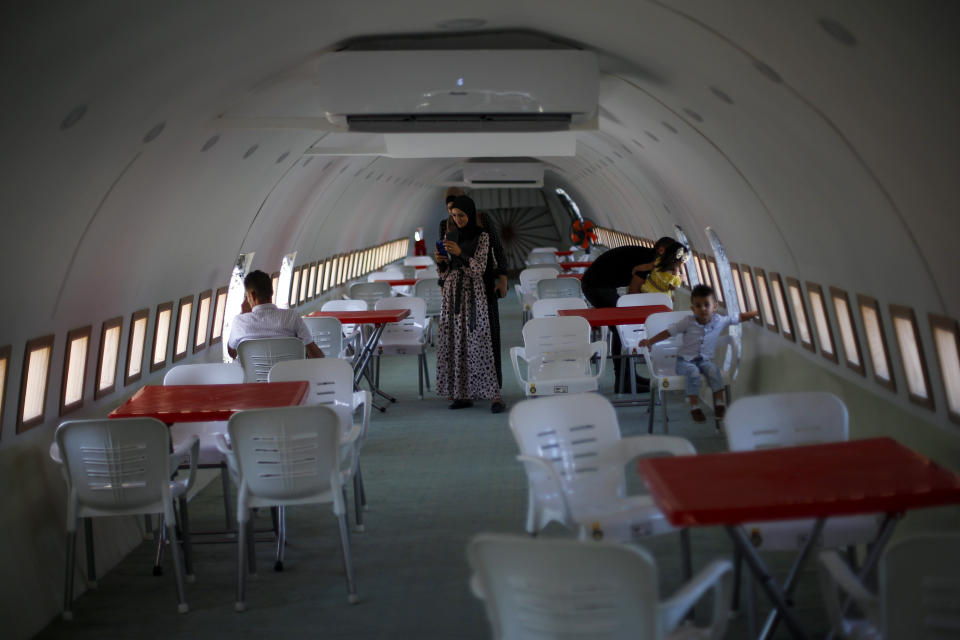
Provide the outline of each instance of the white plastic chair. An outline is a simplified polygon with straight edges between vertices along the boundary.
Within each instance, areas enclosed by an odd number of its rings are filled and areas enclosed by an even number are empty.
[[[362,325],[354,323],[342,323],[342,329],[344,337],[344,341],[350,347],[352,352],[350,355],[354,356],[359,353],[362,346],[363,335],[362,334]],[[321,307],[321,311],[364,311],[369,309],[367,302],[363,300],[342,299],[340,300],[330,300],[324,303]]]
[[[649,371],[650,385],[650,394],[648,432],[652,433],[656,405],[660,404],[662,408],[664,433],[668,433],[667,418],[667,392],[677,391],[685,394],[685,377],[676,373],[677,355],[680,337],[674,336],[641,351]],[[648,315],[645,325],[646,336],[654,336],[685,317],[691,315],[691,311],[672,311]]]
[[[627,496],[624,466],[635,458],[652,454],[695,455],[695,449],[688,440],[677,437],[648,435],[622,438],[614,407],[607,399],[597,394],[586,393],[521,401],[510,411],[509,424],[522,455],[517,459],[524,463],[528,479],[528,505],[526,530],[534,536],[553,520],[577,532],[580,539],[601,539],[620,542],[634,541],[642,537],[679,531],[670,524],[648,494]],[[681,543],[684,566],[689,577],[690,560],[689,536],[682,530]]]
[[[953,533],[929,533],[915,535],[890,545],[879,561],[878,593],[865,586],[836,551],[822,551],[819,555],[821,589],[833,630],[843,638],[887,640],[915,638],[956,638],[960,629],[960,535]],[[841,594],[849,595],[864,614],[864,618],[844,618]]]
[[[336,318],[328,316],[311,317],[307,316],[302,319],[310,332],[314,342],[322,351],[326,358],[345,358],[345,352],[344,335],[342,323]]]
[[[198,468],[220,468],[225,514],[226,529],[231,531],[235,521],[231,514],[230,493],[230,479],[226,461],[217,447],[217,435],[226,432],[226,421],[189,422],[174,423],[168,427],[174,450],[195,435],[199,440],[199,452],[196,464]],[[174,366],[165,375],[163,381],[164,386],[179,385],[229,384],[244,383],[244,371],[238,363],[198,363]]]
[[[633,373],[635,369],[635,363],[640,354],[638,345],[639,341],[652,334],[645,333],[645,324],[639,324],[618,325],[616,329],[621,341],[621,353],[614,356],[619,356],[621,371],[620,379],[625,385],[627,381],[632,380],[631,385],[635,384],[635,377]],[[636,293],[619,296],[616,307],[663,305],[673,310],[673,299],[668,293]],[[631,372],[630,377],[627,377],[627,371]],[[620,392],[620,388],[615,391]]]
[[[692,638],[719,640],[726,631],[731,578],[729,560],[714,560],[668,599],[660,602],[658,571],[653,557],[641,547],[567,540],[533,540],[517,536],[481,534],[471,539],[466,553],[472,570],[471,587],[474,595],[483,600],[494,639],[529,638],[601,638],[613,640],[650,640]],[[705,594],[713,594],[710,626],[696,629],[682,621]]]
[[[167,425],[153,418],[67,420],[58,427],[55,437],[67,489],[66,528],[67,534],[66,571],[63,618],[72,620],[75,553],[78,519],[87,518],[87,535],[92,534],[92,517],[160,514],[170,542],[178,596],[178,612],[185,613],[189,610],[184,591],[184,571],[189,581],[193,579],[186,497],[194,482],[199,451],[199,439],[192,435],[171,452],[171,442]],[[185,568],[181,567],[174,499],[180,502]],[[88,580],[93,587],[97,584],[92,540],[88,537],[87,544]],[[171,480],[171,475],[177,471],[178,462],[186,455],[191,456],[187,478]]]
[[[241,611],[246,610],[245,591],[247,570],[255,574],[251,510],[257,508],[331,503],[338,523],[348,591],[348,600],[351,604],[359,601],[355,586],[346,513],[345,489],[340,468],[340,448],[346,444],[341,438],[340,418],[334,410],[325,405],[250,410],[238,412],[231,416],[228,426],[230,445],[221,439],[220,444],[240,481],[237,500],[237,516],[239,528],[237,596],[234,609]],[[286,537],[284,519],[280,518],[281,539]]]
[[[426,302],[426,315],[431,321],[429,329],[429,338],[432,346],[434,343],[434,327],[439,318],[441,312],[443,292],[438,279],[435,277],[419,279],[414,287],[413,296],[421,298]],[[436,322],[433,318],[437,318]]]
[[[404,258],[403,264],[406,266],[435,266],[434,260],[428,256],[409,256]]]
[[[367,275],[367,282],[369,283],[388,280],[400,279],[404,279],[404,273],[400,267],[396,267],[373,272]],[[355,297],[352,294],[351,297]]]
[[[362,512],[367,507],[359,461],[359,457],[368,432],[372,399],[369,391],[353,391],[353,367],[344,360],[323,358],[298,361],[279,362],[270,370],[269,381],[291,381],[304,380],[310,382],[310,391],[304,403],[308,405],[325,405],[336,411],[340,419],[342,441],[348,443],[341,447],[340,463],[344,482],[353,480],[356,531],[364,531]],[[354,416],[361,407],[362,411],[360,422],[354,423]],[[279,546],[280,556],[278,560],[282,562],[283,547]]]
[[[244,372],[246,382],[266,382],[270,370],[275,363],[284,360],[305,359],[305,346],[302,340],[296,337],[279,337],[275,338],[263,338],[247,340],[240,342],[237,348],[238,357]]]
[[[352,284],[349,291],[349,299],[362,300],[367,303],[367,308],[371,309],[375,308],[376,302],[382,298],[390,297],[392,292],[389,283],[381,281],[377,282],[364,282]]]
[[[526,260],[527,266],[532,266],[546,264],[553,264],[557,263],[557,256],[552,252],[532,252]]]
[[[522,320],[524,324],[529,320],[533,303],[538,299],[537,294],[537,284],[539,280],[546,278],[556,278],[558,271],[554,268],[528,268],[521,271],[519,275],[519,283],[515,285],[518,297],[521,303],[522,315]]]
[[[788,392],[738,398],[728,409],[725,424],[726,439],[730,451],[743,451],[844,441],[848,440],[848,412],[842,401],[836,396],[827,392]],[[743,523],[743,527],[758,550],[797,550],[806,542],[813,528],[814,519]],[[873,542],[878,534],[881,519],[875,514],[829,517],[824,524],[818,546],[832,548]],[[740,562],[735,562],[736,584],[739,584]]]
[[[533,318],[554,317],[558,316],[558,311],[562,309],[584,309],[588,308],[586,301],[578,297],[558,297],[538,300],[533,304],[532,311]]]
[[[586,319],[576,316],[535,318],[525,324],[522,331],[524,347],[511,347],[510,354],[516,376],[527,396],[575,393],[598,390],[605,364],[606,346],[602,341],[590,342],[590,326]],[[592,373],[591,360],[594,355],[599,356],[598,373]],[[521,373],[519,362],[522,358],[526,364],[526,378]]]
[[[557,298],[582,297],[581,285],[580,280],[573,278],[563,278],[554,277],[550,278],[544,278],[537,281],[537,296],[538,300],[553,298]]]
[[[436,265],[432,265],[425,268],[420,269],[416,269],[413,277],[418,280],[425,279],[434,279],[438,278],[438,270]]]
[[[426,301],[422,298],[412,297],[385,298],[376,303],[376,309],[409,309],[411,314],[399,322],[386,324],[375,353],[375,382],[379,386],[380,356],[408,355],[415,353],[418,357],[418,377],[419,389],[418,398],[422,400],[424,383],[429,391],[430,383],[426,355],[427,336],[430,322],[426,315]]]

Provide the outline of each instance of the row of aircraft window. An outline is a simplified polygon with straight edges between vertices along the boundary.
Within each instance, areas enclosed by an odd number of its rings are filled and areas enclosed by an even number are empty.
[[[174,303],[170,301],[157,305],[149,367],[151,373],[187,357],[190,346],[191,320],[194,328],[192,347],[193,354],[220,342],[227,314],[228,285],[215,290],[202,291],[195,299],[191,294],[179,300],[174,324]],[[374,271],[405,256],[408,249],[408,239],[404,238],[305,264],[292,269],[289,294],[290,307],[307,302],[353,279]],[[55,335],[48,335],[29,340],[25,345],[16,432],[20,433],[44,422],[47,393],[51,372]],[[62,416],[83,406],[92,333],[92,324],[67,332],[59,405]],[[119,361],[123,317],[115,317],[102,322],[98,357],[92,389],[93,399],[97,400],[117,390]],[[123,387],[141,380],[146,348],[149,309],[141,309],[131,314],[127,343]],[[0,426],[2,422],[7,401],[6,387],[11,364],[12,345],[0,346]],[[273,278],[276,302],[279,272]],[[172,335],[173,355],[168,358]]]
[[[816,353],[815,336],[821,356],[839,365],[838,351],[828,314],[828,299],[839,331],[844,361],[847,367],[865,377],[866,368],[850,298],[846,291],[831,285],[826,292],[818,283],[806,282],[806,300],[800,280],[743,264],[719,264],[714,257],[693,251],[688,263],[693,265],[697,281],[711,285],[717,293],[720,303],[725,304],[720,271],[728,265],[739,309],[749,311],[759,310],[762,317],[754,321],[792,342],[798,341],[807,350]],[[889,314],[898,347],[909,400],[932,411],[935,407],[922,341],[914,311],[906,306],[890,304]],[[928,314],[930,329],[940,368],[949,418],[960,424],[960,331],[956,320],[935,314]],[[892,392],[897,390],[884,327],[883,313],[877,299],[857,293],[856,300],[875,382]],[[651,240],[605,229],[597,229],[598,243],[612,248],[629,244],[653,247]],[[684,263],[681,276],[689,287],[688,265]]]

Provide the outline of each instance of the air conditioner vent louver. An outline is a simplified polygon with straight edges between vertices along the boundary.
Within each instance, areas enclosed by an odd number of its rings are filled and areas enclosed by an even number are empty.
[[[381,133],[430,133],[539,132],[568,131],[571,121],[571,114],[470,114],[439,114],[426,114],[347,115],[347,121],[350,132]]]

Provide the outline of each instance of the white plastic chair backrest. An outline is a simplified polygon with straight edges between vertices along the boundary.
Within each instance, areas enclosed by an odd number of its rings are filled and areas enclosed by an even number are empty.
[[[588,308],[586,301],[578,297],[559,297],[555,298],[541,299],[535,302],[532,308],[533,318],[553,317],[557,317],[559,309],[584,309]]]
[[[804,445],[848,440],[848,412],[842,401],[836,396],[827,392],[788,392],[744,397],[733,402],[727,412],[725,430],[729,451],[740,451]]]
[[[164,386],[175,385],[226,384],[238,384],[244,382],[244,369],[236,363],[195,363],[175,366],[166,373],[163,380]]]
[[[350,286],[349,294],[351,299],[357,299],[367,301],[368,308],[372,309],[377,301],[382,298],[391,296],[391,288],[388,282],[379,281],[381,282],[374,282],[356,283]]]
[[[673,309],[673,300],[669,293],[635,293],[633,294],[626,294],[619,297],[617,301],[617,307],[663,305]]]
[[[655,640],[660,638],[658,627],[658,576],[655,562],[647,552],[639,547],[601,542],[558,539],[531,539],[527,537],[480,533],[469,542],[467,552],[475,584],[484,602],[494,638],[601,638],[615,640]]]
[[[364,311],[369,309],[370,307],[365,300],[353,299],[342,299],[338,300],[330,300],[324,303],[321,307],[321,311]],[[344,323],[342,327],[344,335],[349,336],[355,333],[359,328],[356,323]]]
[[[241,481],[239,503],[256,506],[256,500],[295,501],[309,502],[311,498],[321,498],[330,494],[335,503],[339,503],[339,458],[340,420],[336,412],[326,406],[314,405],[240,411],[232,415],[228,424],[231,445]]]
[[[675,336],[658,343],[649,349],[648,367],[653,375],[659,377],[665,377],[676,376],[676,364],[678,348],[680,343],[680,336]],[[648,317],[644,325],[645,337],[651,338],[683,318],[691,315],[691,311],[674,311],[653,314]]]
[[[432,258],[428,256],[409,256],[404,258],[404,265],[411,266],[431,266],[435,264]]]
[[[558,249],[555,247],[536,247],[531,249],[528,255],[532,255],[540,253],[548,253],[555,256],[555,253]]]
[[[932,533],[914,535],[891,544],[882,557],[879,568],[879,581],[881,592],[881,609],[883,637],[889,640],[904,638],[955,638],[960,626],[960,535],[953,533]]]
[[[537,299],[581,297],[581,282],[575,278],[544,278],[537,281]]]
[[[423,299],[426,304],[426,315],[439,315],[441,308],[443,292],[436,277],[419,279],[414,287],[413,295]]]
[[[537,267],[524,269],[519,273],[519,280],[521,291],[525,294],[536,295],[537,291],[537,282],[542,279],[547,278],[556,278],[557,274],[556,269],[550,268]]]
[[[69,486],[76,498],[77,513],[68,513],[68,519],[96,515],[120,515],[132,513],[165,513],[164,503],[170,501],[170,438],[166,424],[154,418],[139,418],[74,420],[64,422],[58,427],[55,436]]]
[[[536,252],[530,254],[527,260],[527,264],[531,265],[550,264],[557,263],[557,257],[551,252]]]
[[[415,273],[413,277],[418,280],[425,279],[434,279],[438,278],[438,271],[436,265],[432,265],[425,268],[420,269],[416,269]]]
[[[533,318],[525,324],[522,330],[526,359],[530,361],[551,354],[570,352],[581,352],[590,342],[590,325],[586,319],[578,316],[553,317]]]
[[[369,283],[386,280],[403,279],[405,278],[403,271],[400,267],[370,273],[367,277],[367,282]]]
[[[270,382],[299,381],[308,381],[311,389],[303,402],[307,405],[322,405],[334,409],[341,421],[342,434],[347,434],[353,423],[353,367],[345,360],[330,358],[278,362],[271,370],[269,376]]]
[[[266,338],[247,340],[240,343],[237,348],[238,358],[244,370],[246,382],[266,382],[270,370],[275,363],[282,360],[301,359],[305,358],[305,345],[298,337],[280,337],[278,338]]]
[[[651,338],[679,321],[685,317],[692,315],[691,311],[671,311],[652,314],[648,316],[644,324],[647,336]]]
[[[326,316],[318,317],[304,317],[303,320],[310,332],[314,342],[323,352],[325,357],[332,358],[340,358],[343,350],[343,326],[337,318]]]
[[[410,314],[401,321],[387,324],[380,339],[382,343],[388,343],[395,338],[423,340],[426,321],[426,301],[422,298],[410,296],[408,297],[384,298],[376,303],[375,309],[410,309]]]
[[[614,407],[608,400],[596,393],[546,396],[517,403],[510,412],[509,424],[521,453],[547,459],[562,476],[565,492],[574,516],[582,508],[623,495],[625,490],[624,468],[619,464],[609,464],[611,445],[620,440],[620,431]],[[538,479],[530,477],[531,482]]]

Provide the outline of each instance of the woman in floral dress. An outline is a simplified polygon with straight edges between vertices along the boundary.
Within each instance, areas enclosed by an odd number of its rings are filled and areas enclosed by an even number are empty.
[[[448,238],[443,243],[448,255],[436,254],[440,281],[443,293],[438,335],[437,391],[451,399],[450,409],[459,409],[472,406],[474,399],[493,399],[491,410],[496,413],[503,411],[504,407],[498,386],[493,354],[486,295],[483,278],[489,253],[490,236],[477,225],[476,206],[468,196],[458,196],[452,205],[451,218],[456,226],[448,230]]]

